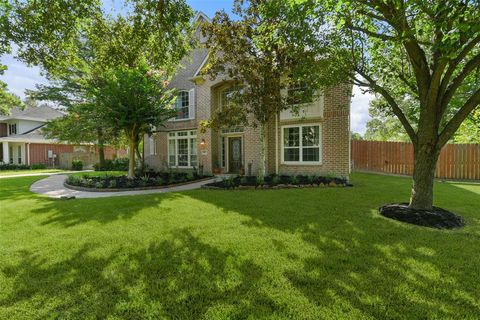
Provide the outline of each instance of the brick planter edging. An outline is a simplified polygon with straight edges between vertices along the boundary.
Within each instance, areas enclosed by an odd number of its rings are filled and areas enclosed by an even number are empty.
[[[97,192],[111,192],[134,191],[148,190],[159,189],[163,189],[180,186],[186,185],[199,182],[207,181],[213,178],[211,177],[207,177],[201,179],[185,182],[180,183],[161,186],[155,186],[127,188],[93,188],[77,186],[70,185],[65,182],[63,184],[66,188],[78,191]]]

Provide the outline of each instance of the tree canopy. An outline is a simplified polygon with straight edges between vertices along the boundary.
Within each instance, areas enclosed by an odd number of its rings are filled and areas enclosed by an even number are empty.
[[[206,45],[209,49],[209,61],[205,71],[213,78],[224,74],[235,82],[237,89],[232,93],[228,103],[222,106],[205,125],[215,127],[239,125],[240,124],[260,126],[263,149],[265,150],[264,127],[282,110],[298,107],[300,103],[311,100],[320,88],[337,82],[343,74],[335,70],[337,65],[330,62],[328,53],[334,40],[328,32],[319,32],[326,23],[324,12],[317,5],[315,1],[294,2],[253,0],[249,1],[235,0],[233,13],[238,18],[234,19],[224,11],[217,12],[211,23],[204,24],[204,32],[208,39]],[[265,173],[265,152],[263,150],[262,172]],[[299,89],[290,91],[290,95],[285,92],[292,87]]]
[[[419,209],[431,209],[433,201],[433,179],[437,160],[441,149],[452,137],[462,123],[480,103],[480,81],[478,81],[478,70],[480,63],[480,4],[476,1],[448,0],[443,1],[365,0],[341,0],[329,2],[337,26],[344,36],[346,48],[350,48],[350,68],[355,71],[350,75],[355,84],[375,92],[384,98],[388,111],[397,117],[414,145],[415,153],[415,166],[410,206]],[[412,108],[401,109],[404,101],[412,102]]]

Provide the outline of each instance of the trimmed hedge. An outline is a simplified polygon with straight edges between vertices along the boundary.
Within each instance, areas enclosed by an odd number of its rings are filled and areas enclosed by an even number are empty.
[[[97,171],[128,171],[129,167],[129,159],[127,158],[117,158],[112,160],[108,159],[105,160],[105,165],[101,168],[98,162],[94,166],[94,170]]]
[[[0,171],[7,170],[38,170],[45,169],[48,167],[44,164],[42,163],[38,163],[36,164],[29,165],[21,164],[0,164]]]
[[[256,176],[242,176],[244,177],[237,176],[226,178],[221,181],[210,183],[205,185],[204,188],[225,189],[232,189],[240,187],[271,188],[307,187],[308,186],[314,187],[331,186],[338,186],[342,187],[353,186],[348,183],[347,179],[339,177],[308,175],[298,175],[294,176],[284,175],[269,175],[264,177]]]
[[[66,184],[71,186],[88,188],[103,189],[125,189],[140,188],[165,186],[199,180],[205,178],[194,171],[195,172],[148,172],[143,176],[132,179],[128,179],[126,175],[120,176],[109,176],[108,174],[100,176],[95,176],[83,175],[82,177],[71,175],[66,179]]]
[[[83,170],[83,161],[79,160],[73,160],[72,163],[72,170],[76,170],[79,171]]]

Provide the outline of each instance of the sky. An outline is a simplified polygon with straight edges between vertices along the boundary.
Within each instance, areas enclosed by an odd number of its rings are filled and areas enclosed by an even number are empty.
[[[1,57],[1,62],[9,68],[4,75],[0,76],[0,79],[7,83],[9,90],[24,99],[26,89],[34,89],[36,84],[43,84],[47,83],[46,79],[42,76],[39,67],[28,66],[21,62],[14,59],[12,55],[5,55]],[[368,106],[373,97],[371,94],[364,94],[356,87],[354,87],[351,108],[351,131],[364,134],[366,129],[366,123],[370,117],[368,114]],[[231,12],[233,0],[187,0],[187,3],[195,10],[203,11],[207,16],[212,17],[217,10],[225,9],[227,12]],[[104,6],[108,12],[112,12],[121,10],[123,1],[108,0],[104,0]]]

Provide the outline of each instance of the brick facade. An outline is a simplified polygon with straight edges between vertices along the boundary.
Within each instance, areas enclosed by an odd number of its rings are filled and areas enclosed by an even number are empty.
[[[274,118],[266,127],[267,151],[267,173],[275,173],[277,168],[276,163],[278,161],[278,174],[310,174],[344,176],[348,177],[350,170],[350,104],[352,85],[346,84],[326,89],[323,108],[323,116],[312,118],[280,121],[278,116],[277,131]],[[169,122],[164,130],[157,133],[153,136],[157,154],[150,156],[149,143],[145,143],[146,149],[146,161],[149,166],[160,169],[168,169],[168,132],[182,130],[197,130],[197,151],[199,162],[203,167],[205,173],[212,173],[214,168],[222,166],[222,141],[228,146],[228,137],[242,137],[242,159],[245,173],[248,173],[250,163],[252,174],[258,174],[261,166],[261,141],[259,128],[247,127],[241,133],[223,133],[210,129],[201,132],[199,125],[204,120],[208,120],[219,104],[219,98],[221,91],[228,87],[229,81],[224,76],[214,80],[206,79],[195,86],[196,115],[194,120]],[[281,134],[283,126],[294,124],[321,124],[321,164],[310,165],[282,164],[281,159],[282,147]],[[229,163],[221,170],[226,171]],[[204,147],[199,146],[203,139]],[[228,159],[228,155],[224,154],[225,159]],[[276,154],[276,141],[278,146]]]
[[[323,98],[323,114],[312,118],[280,121],[278,117],[270,122],[266,128],[267,150],[267,173],[275,173],[278,168],[278,174],[317,174],[343,176],[348,177],[350,170],[350,103],[352,87],[349,83],[327,89]],[[229,138],[240,137],[242,142],[241,152],[244,171],[248,174],[251,167],[251,174],[258,174],[261,166],[261,151],[262,147],[259,128],[247,127],[241,132],[223,133],[210,129],[200,130],[200,122],[208,120],[219,106],[221,92],[233,84],[226,76],[218,76],[215,80],[208,77],[199,77],[196,73],[201,67],[207,56],[206,48],[195,49],[191,58],[173,79],[170,85],[180,90],[189,90],[194,89],[194,104],[195,116],[193,120],[177,121],[170,121],[153,136],[156,154],[150,149],[149,137],[145,137],[145,158],[148,165],[154,168],[164,170],[168,168],[168,133],[173,131],[186,130],[197,130],[197,146],[198,164],[203,166],[204,173],[212,173],[216,167],[222,167],[222,158],[225,158],[225,166],[222,171],[228,171],[228,146]],[[319,124],[321,128],[321,164],[309,165],[281,164],[282,146],[282,126],[292,124]],[[222,153],[222,141],[225,147]]]

